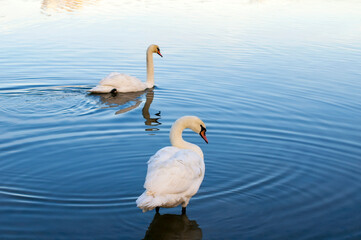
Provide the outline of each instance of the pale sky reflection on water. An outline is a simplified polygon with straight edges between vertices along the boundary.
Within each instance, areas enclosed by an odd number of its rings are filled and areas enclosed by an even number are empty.
[[[161,28],[162,24],[176,24],[179,30],[201,27],[214,34],[237,34],[241,32],[245,34],[251,34],[260,27],[264,29],[267,37],[274,40],[281,39],[285,41],[297,41],[301,34],[303,39],[310,41],[319,41],[323,38],[332,39],[336,41],[353,41],[360,40],[361,30],[361,5],[359,1],[328,1],[324,0],[318,1],[256,1],[252,0],[244,1],[168,1],[164,0],[148,1],[137,1],[95,0],[83,1],[57,0],[31,1],[16,0],[12,1],[1,1],[0,16],[0,33],[7,34],[22,31],[26,32],[30,28],[36,28],[44,24],[48,25],[50,30],[58,19],[69,18],[75,23],[84,26],[90,25],[94,22],[99,22],[117,19],[129,22],[128,28],[132,28],[132,18],[146,18],[158,19],[156,28]],[[344,32],[333,32],[335,25],[343,25]],[[278,25],[280,29],[270,26],[271,31],[267,34],[267,25]],[[288,31],[284,30],[286,26]]]

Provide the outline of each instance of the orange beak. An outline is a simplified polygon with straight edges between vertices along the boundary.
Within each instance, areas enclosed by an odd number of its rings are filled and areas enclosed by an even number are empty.
[[[207,144],[208,144],[208,141],[206,137],[206,133],[205,132],[207,131],[203,130],[200,132],[200,136],[204,139]]]
[[[161,56],[162,57],[163,57],[161,53],[159,52],[161,51],[157,51],[157,54]]]

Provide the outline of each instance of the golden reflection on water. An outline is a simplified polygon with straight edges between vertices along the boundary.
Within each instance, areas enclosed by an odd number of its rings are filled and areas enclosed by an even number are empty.
[[[202,239],[202,231],[201,229],[195,220],[189,220],[186,214],[179,215],[171,214],[167,214],[161,215],[158,213],[156,213],[145,234],[144,240],[156,239],[159,240],[171,240],[175,239],[188,240],[198,240]]]
[[[87,5],[93,4],[98,1],[96,0],[43,0],[41,7],[43,11],[48,13],[53,12],[73,12],[83,8],[83,7]]]

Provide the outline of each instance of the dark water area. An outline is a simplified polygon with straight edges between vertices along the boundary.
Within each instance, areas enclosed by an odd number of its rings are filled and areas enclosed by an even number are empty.
[[[163,0],[130,2],[122,1],[0,0],[0,239],[337,239],[361,239],[361,5],[360,1],[279,1],[188,1],[172,2]],[[205,177],[198,193],[191,199],[186,215],[180,215],[181,208],[161,209],[159,216],[153,211],[143,213],[134,202],[142,192],[148,159],[159,149],[169,145],[169,130],[175,120],[184,115],[196,115],[207,124],[208,144],[190,130],[183,133],[184,139],[203,148],[206,168]],[[92,95],[87,92],[109,73],[117,71],[146,80],[145,51],[150,43],[158,44],[164,57],[154,57],[156,88],[137,93]]]

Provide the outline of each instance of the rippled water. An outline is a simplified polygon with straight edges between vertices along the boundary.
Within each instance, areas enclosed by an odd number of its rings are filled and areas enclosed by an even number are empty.
[[[0,239],[361,239],[361,69],[361,2],[352,0],[340,1],[280,1],[171,1],[57,0],[24,0],[0,1],[0,181]],[[192,198],[186,216],[180,216],[180,208],[161,209],[159,216],[151,212],[143,213],[136,207],[135,200],[142,193],[147,159],[159,149],[169,144],[168,133],[173,122],[182,115],[197,115],[206,123],[209,145],[191,131],[184,132],[185,139],[199,145],[205,154],[206,174],[198,194]],[[159,44],[164,58],[155,57],[156,88],[141,93],[110,95],[90,95],[86,92],[111,71],[119,71],[145,79],[145,49],[151,43]]]

